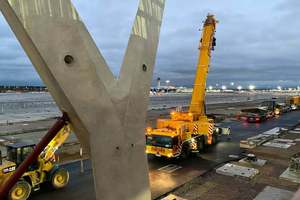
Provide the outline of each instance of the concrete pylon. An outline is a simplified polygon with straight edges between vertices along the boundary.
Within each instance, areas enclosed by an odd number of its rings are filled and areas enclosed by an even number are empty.
[[[115,79],[75,9],[70,0],[0,0],[0,8],[2,12],[22,46],[55,100],[62,111],[67,112],[77,135],[82,145],[90,151],[93,168],[96,195],[98,200],[146,200],[151,198],[149,186],[147,160],[144,151],[145,141],[144,130],[149,91],[155,60],[163,14],[165,0],[140,0],[138,11],[132,30],[119,78]]]

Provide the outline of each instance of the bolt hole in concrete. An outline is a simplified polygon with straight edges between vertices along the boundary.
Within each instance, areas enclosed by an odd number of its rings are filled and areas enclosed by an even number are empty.
[[[73,56],[69,55],[66,55],[64,58],[65,63],[68,64],[72,64],[74,60]]]
[[[119,148],[121,147],[116,147],[117,150],[121,149]]]
[[[145,73],[147,71],[147,67],[144,63],[142,67],[142,68]]]
[[[130,145],[133,147],[136,145],[132,144]]]

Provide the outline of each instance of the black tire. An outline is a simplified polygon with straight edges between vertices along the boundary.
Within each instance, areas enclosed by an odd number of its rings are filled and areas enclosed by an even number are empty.
[[[11,200],[26,200],[30,197],[31,191],[32,190],[31,186],[27,181],[23,180],[22,181],[18,181],[10,191],[8,195],[8,199]]]
[[[197,143],[198,151],[200,152],[204,152],[205,150],[205,138],[202,136],[197,139]]]
[[[66,187],[69,181],[69,173],[66,169],[62,168],[60,168],[56,170],[51,176],[50,182],[53,188],[56,189],[60,189]]]
[[[183,144],[182,150],[180,155],[180,159],[187,159],[190,155],[190,150],[188,144],[184,145]]]

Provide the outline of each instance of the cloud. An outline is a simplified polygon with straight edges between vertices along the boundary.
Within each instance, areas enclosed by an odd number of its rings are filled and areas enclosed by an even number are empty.
[[[209,84],[226,83],[233,80],[245,84],[252,82],[264,85],[278,85],[281,79],[287,84],[298,84],[300,73],[300,59],[299,55],[300,41],[300,21],[296,19],[300,18],[300,0],[273,0],[261,1],[254,4],[252,0],[229,0],[225,1],[217,0],[213,1],[207,0],[200,1],[196,0],[183,1],[177,0],[169,0],[166,5],[165,16],[162,28],[153,84],[158,76],[164,80],[169,79],[177,85],[192,85],[197,64],[199,40],[202,23],[208,12],[214,13],[219,21],[216,34],[217,40],[217,48],[213,54],[210,73],[208,79]],[[90,0],[88,4],[84,1],[74,0],[73,1],[87,27],[115,75],[117,75],[122,62],[137,7],[138,1],[106,0]],[[38,77],[25,54],[16,40],[3,18],[0,15],[0,67],[1,73],[15,73],[9,80],[21,82],[27,79],[36,81]],[[0,82],[6,79],[10,76],[1,75]]]

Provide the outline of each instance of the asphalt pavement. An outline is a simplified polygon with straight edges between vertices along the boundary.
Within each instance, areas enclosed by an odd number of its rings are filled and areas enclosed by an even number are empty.
[[[149,174],[153,198],[156,198],[176,188],[198,176],[203,174],[212,169],[221,163],[226,162],[231,154],[239,155],[242,151],[239,146],[239,141],[258,134],[269,130],[275,127],[289,128],[299,123],[300,115],[300,111],[287,113],[278,118],[271,119],[260,124],[251,124],[233,120],[227,120],[221,125],[231,127],[232,136],[222,136],[219,143],[216,145],[207,149],[203,154],[195,155],[188,159],[183,161],[179,160],[166,160],[159,158],[149,157]],[[92,171],[90,161],[84,161],[85,171],[84,173],[80,173],[80,163],[76,162],[65,166],[70,172],[70,184],[64,189],[55,191],[51,190],[46,187],[42,187],[42,190],[33,194],[31,198],[33,200],[72,200],[76,199],[85,200],[95,200],[95,193],[93,184]]]

